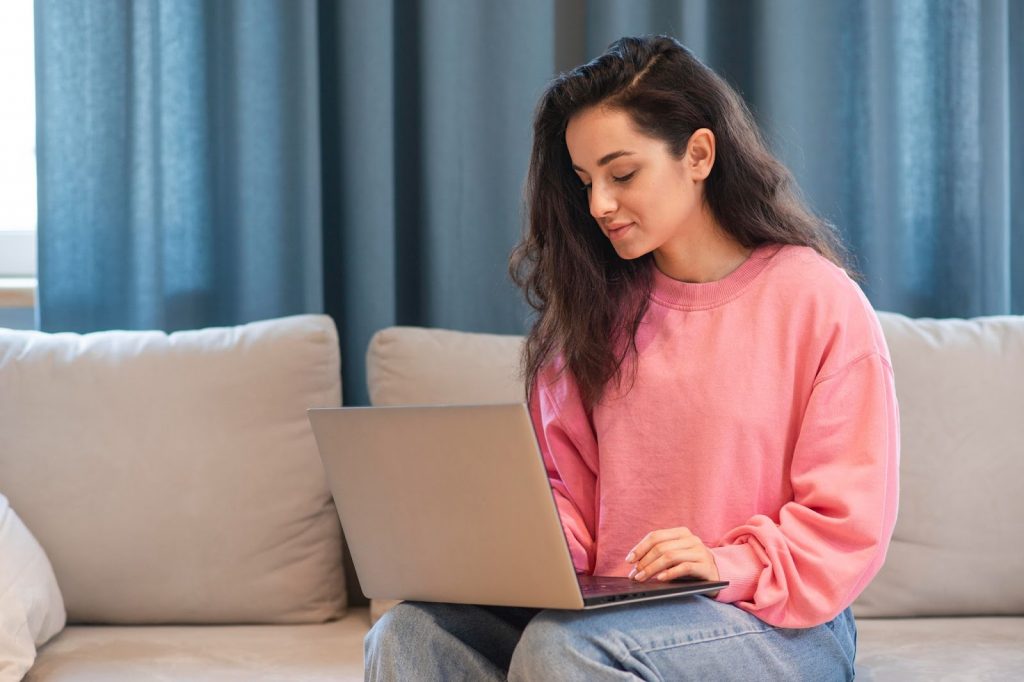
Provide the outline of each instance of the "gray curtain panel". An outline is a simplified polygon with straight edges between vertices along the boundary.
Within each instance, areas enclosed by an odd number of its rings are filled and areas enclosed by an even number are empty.
[[[524,332],[529,313],[506,276],[507,255],[522,230],[522,199],[533,107],[550,77],[599,54],[612,40],[627,34],[669,33],[680,39],[742,91],[780,158],[792,169],[812,206],[842,230],[875,307],[917,316],[965,316],[1024,312],[1024,144],[1022,140],[1024,3],[1004,0],[906,0],[824,3],[813,0],[714,0],[663,2],[575,0],[291,1],[277,0],[36,0],[39,193],[39,325],[47,331],[119,328],[184,329],[307,312],[329,312],[341,330],[346,403],[365,404],[364,352],[371,334],[381,327],[399,323],[505,333]]]

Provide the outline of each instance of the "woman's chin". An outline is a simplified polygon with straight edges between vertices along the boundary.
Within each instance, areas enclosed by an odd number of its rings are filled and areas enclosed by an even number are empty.
[[[634,245],[622,244],[615,244],[613,247],[620,258],[626,260],[633,260],[645,255],[647,251]]]

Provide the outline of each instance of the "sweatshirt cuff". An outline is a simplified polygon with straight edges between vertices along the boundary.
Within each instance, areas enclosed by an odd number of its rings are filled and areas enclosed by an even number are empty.
[[[710,548],[719,572],[720,580],[729,581],[729,585],[723,589],[713,598],[717,601],[727,603],[742,601],[752,602],[760,577],[765,567],[755,549],[747,543],[740,543]]]

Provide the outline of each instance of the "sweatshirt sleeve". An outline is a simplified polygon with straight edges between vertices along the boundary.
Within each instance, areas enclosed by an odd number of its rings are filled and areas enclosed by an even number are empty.
[[[555,383],[549,383],[542,374],[531,393],[530,410],[535,431],[573,562],[577,573],[591,573],[595,562],[594,540],[597,469],[597,452],[596,439],[574,385],[565,373]]]
[[[816,380],[811,392],[792,457],[790,475],[794,499],[781,507],[777,521],[766,515],[755,515],[743,525],[729,531],[712,551],[722,580],[732,583],[715,597],[717,601],[733,603],[770,624],[790,628],[812,627],[831,620],[852,603],[877,573],[884,560],[896,521],[898,498],[899,418],[891,364],[881,352],[873,351],[855,359],[842,368]]]

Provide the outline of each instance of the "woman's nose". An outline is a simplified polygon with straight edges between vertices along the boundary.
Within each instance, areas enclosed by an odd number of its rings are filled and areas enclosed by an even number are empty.
[[[593,217],[598,220],[610,214],[615,210],[616,206],[614,198],[610,192],[592,185],[590,195],[590,211]]]

